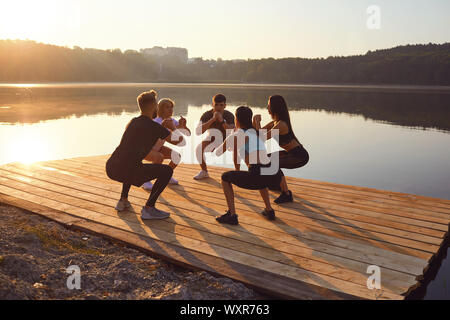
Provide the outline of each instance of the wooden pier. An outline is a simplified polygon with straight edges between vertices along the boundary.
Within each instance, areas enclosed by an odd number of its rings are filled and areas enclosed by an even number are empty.
[[[450,201],[447,200],[288,177],[288,182],[295,196],[295,202],[280,206],[274,205],[277,221],[268,221],[260,214],[262,203],[259,193],[236,188],[236,206],[240,221],[240,226],[224,226],[217,223],[215,217],[225,212],[226,204],[219,180],[224,168],[210,168],[210,179],[198,182],[191,179],[198,172],[198,166],[182,165],[176,169],[174,177],[180,181],[180,185],[167,187],[156,206],[173,214],[168,220],[142,222],[139,213],[148,196],[147,191],[133,187],[129,198],[133,206],[128,212],[116,213],[114,207],[120,195],[121,185],[108,179],[105,172],[106,155],[44,162],[28,165],[16,163],[0,166],[0,202],[20,207],[72,227],[119,240],[175,263],[234,279],[276,297],[298,299],[404,299],[414,290],[441,248],[449,230],[450,216]],[[368,266],[377,265],[381,270],[381,290],[371,290],[367,288]]]

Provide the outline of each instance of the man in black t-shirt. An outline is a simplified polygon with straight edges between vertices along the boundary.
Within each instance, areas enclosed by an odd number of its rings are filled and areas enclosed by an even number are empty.
[[[142,161],[147,158],[155,159],[160,158],[162,163],[163,155],[157,152],[152,150],[156,143],[164,140],[173,144],[177,144],[182,141],[172,141],[172,136],[170,131],[153,121],[152,117],[157,106],[155,90],[141,94],[138,98],[138,104],[141,111],[141,115],[131,120],[124,133],[120,143],[107,162],[106,167],[106,172],[109,178],[123,184],[121,198],[116,207],[116,211],[123,211],[132,206],[128,199],[128,194],[132,185],[139,187],[144,183],[151,180],[157,179],[146,204],[141,211],[143,220],[162,219],[168,218],[170,214],[155,208],[156,201],[161,193],[166,187],[174,171],[170,166],[161,164],[143,164]]]
[[[143,184],[143,177],[138,174],[143,165],[143,161],[151,151],[158,139],[164,140],[170,135],[170,131],[163,127],[144,115],[132,119],[129,123],[122,137],[120,144],[113,153],[110,158],[110,174],[118,180],[122,182],[127,182],[138,187]]]
[[[226,107],[226,97],[222,94],[218,94],[213,97],[213,108],[202,115],[199,126],[197,128],[197,134],[201,135],[207,131],[207,138],[198,145],[196,149],[196,156],[202,170],[193,179],[199,180],[204,179],[209,177],[206,163],[204,157],[204,153],[214,151],[214,148],[222,144],[226,136],[227,130],[235,128],[235,119],[233,114],[225,109]]]

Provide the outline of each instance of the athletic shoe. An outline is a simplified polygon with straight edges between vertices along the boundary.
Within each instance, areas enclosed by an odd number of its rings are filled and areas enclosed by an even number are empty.
[[[117,204],[115,208],[115,210],[120,211],[118,212],[124,211],[131,206],[131,203],[127,200],[120,199]]]
[[[143,189],[147,191],[151,191],[153,187],[153,183],[149,181],[149,182],[144,183],[142,187]]]
[[[281,204],[286,203],[293,202],[293,196],[291,191],[288,191],[288,193],[283,193],[275,200],[273,201],[277,204]]]
[[[170,217],[170,214],[161,210],[157,209],[154,207],[150,208],[146,207],[143,207],[141,211],[141,216],[142,220],[158,220],[165,219]]]
[[[209,174],[208,171],[202,170],[193,178],[196,180],[200,180],[204,179],[209,178]]]
[[[238,215],[236,214],[231,214],[231,213],[229,210],[227,213],[217,218],[216,217],[216,221],[220,223],[233,225],[237,225],[239,224],[238,219]]]
[[[267,219],[271,221],[275,220],[275,211],[273,210],[268,211],[265,209],[262,213],[262,215],[266,217]]]
[[[170,185],[178,185],[179,184],[178,180],[177,180],[172,177],[169,182]]]

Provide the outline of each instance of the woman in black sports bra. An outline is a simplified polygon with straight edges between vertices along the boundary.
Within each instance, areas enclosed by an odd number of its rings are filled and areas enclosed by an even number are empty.
[[[292,169],[301,168],[309,162],[309,155],[307,151],[299,141],[293,132],[287,105],[283,97],[279,95],[274,95],[269,98],[268,109],[273,121],[262,128],[268,130],[267,139],[277,138],[279,144],[284,150],[268,155],[271,156],[279,156],[279,168]],[[292,192],[288,188],[285,177],[283,176],[280,186],[282,193],[275,201],[275,203],[280,204],[294,201],[293,200]],[[261,115],[256,115],[254,118],[254,126],[257,130],[261,129]],[[273,135],[273,130],[279,130],[279,135]]]

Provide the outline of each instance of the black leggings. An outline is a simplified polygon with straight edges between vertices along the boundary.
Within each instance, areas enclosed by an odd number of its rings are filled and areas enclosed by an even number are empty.
[[[139,175],[138,179],[142,181],[149,181],[157,179],[153,187],[150,195],[145,206],[154,207],[157,200],[159,196],[167,186],[173,174],[173,170],[170,166],[161,164],[143,164],[137,171],[134,175]],[[127,198],[132,184],[125,182],[122,188],[121,198]]]
[[[282,176],[282,172],[278,169],[277,173],[273,175],[261,175],[261,168],[265,167],[269,167],[271,165],[249,165],[249,171],[231,171],[225,172],[222,176],[222,180],[229,183],[233,184],[241,188],[251,190],[261,190],[266,188],[279,186],[281,182]]]
[[[288,151],[279,151],[268,155],[272,160],[272,156],[279,157],[279,167],[286,169],[293,169],[300,168],[306,165],[309,161],[309,155],[307,151],[304,147],[300,146]]]

